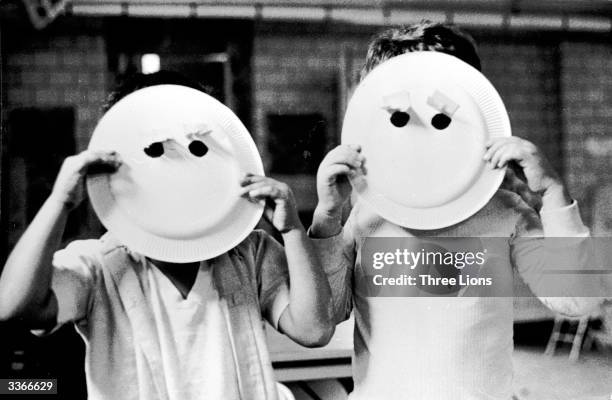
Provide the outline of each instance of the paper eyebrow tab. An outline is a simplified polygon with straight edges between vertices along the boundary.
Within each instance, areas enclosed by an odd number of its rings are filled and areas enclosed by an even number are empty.
[[[411,105],[411,100],[409,91],[400,91],[383,97],[383,108],[389,112],[396,112],[394,111],[406,112],[410,109]]]
[[[212,133],[212,129],[207,126],[202,126],[189,129],[184,129],[187,133],[183,135],[174,135],[170,133],[164,133],[160,132],[151,136],[150,138],[146,140],[143,147],[146,147],[150,144],[156,142],[164,143],[171,142],[179,143],[185,147],[193,140],[199,140]]]
[[[203,126],[196,129],[195,129],[186,135],[187,140],[191,141],[194,140],[200,140],[206,136],[212,133],[212,129],[207,126]]]
[[[455,102],[447,96],[440,91],[436,90],[432,95],[427,98],[427,104],[435,109],[440,112],[450,117],[452,117],[457,110],[460,106]]]

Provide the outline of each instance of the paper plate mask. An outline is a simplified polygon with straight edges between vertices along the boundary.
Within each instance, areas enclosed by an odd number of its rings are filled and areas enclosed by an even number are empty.
[[[506,110],[498,94],[489,81],[477,70],[455,57],[437,52],[414,52],[392,58],[371,71],[354,92],[345,116],[342,133],[342,142],[346,144],[360,144],[365,158],[366,176],[351,179],[352,185],[361,198],[385,219],[402,226],[417,229],[437,229],[449,226],[468,218],[479,210],[490,200],[503,180],[505,170],[490,170],[483,160],[486,142],[489,138],[512,135]]]
[[[181,263],[198,261],[213,258],[236,246],[250,233],[262,215],[263,207],[239,197],[240,179],[247,172],[263,174],[262,162],[248,131],[230,109],[211,97],[194,89],[173,85],[160,85],[139,90],[123,98],[105,114],[94,131],[89,149],[116,150],[124,163],[114,174],[90,176],[87,181],[88,192],[95,211],[107,229],[132,250],[158,260]]]

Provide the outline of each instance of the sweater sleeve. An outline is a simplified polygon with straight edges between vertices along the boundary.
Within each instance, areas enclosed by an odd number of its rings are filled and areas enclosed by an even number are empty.
[[[599,277],[582,272],[588,268],[591,253],[589,232],[581,220],[577,204],[575,200],[571,205],[562,208],[542,210],[539,215],[531,208],[523,204],[518,207],[520,215],[511,244],[511,256],[514,264],[522,278],[536,296],[553,311],[570,316],[577,316],[587,314],[595,309],[602,301],[598,296],[601,291],[601,282]]]
[[[352,227],[352,218],[349,218],[340,233],[334,236],[327,238],[313,238],[309,229],[308,233],[312,240],[315,250],[321,262],[330,284],[332,295],[334,310],[334,319],[337,324],[349,318],[352,308],[352,281],[356,254],[355,242],[353,238]]]

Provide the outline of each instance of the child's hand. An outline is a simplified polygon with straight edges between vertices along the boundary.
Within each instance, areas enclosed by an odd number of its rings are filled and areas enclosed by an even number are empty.
[[[509,137],[507,138],[497,138],[488,142],[486,146],[487,149],[483,159],[488,162],[492,168],[504,168],[510,161],[515,161],[522,170],[527,182],[529,189],[534,192],[542,194],[554,188],[563,187],[562,181],[557,174],[552,168],[548,161],[534,144],[526,140],[516,137]]]
[[[530,190],[527,184],[515,173],[514,169],[510,166],[506,171],[504,179],[500,188],[508,190],[517,194],[522,198],[525,203],[535,210],[539,212],[542,207],[542,196],[539,194]]]
[[[296,203],[292,192],[288,185],[267,177],[251,174],[247,174],[241,181],[242,191],[241,195],[252,201],[266,200],[266,208],[264,214],[266,218],[279,232],[283,234],[296,229],[303,229],[297,213]]]
[[[351,192],[351,187],[347,177],[365,173],[363,166],[364,158],[361,153],[361,147],[357,145],[340,145],[328,153],[319,167],[317,174],[317,184],[318,200],[317,211],[329,216],[336,215],[340,213],[344,204],[348,199]]]
[[[111,151],[96,151],[86,150],[74,156],[67,157],[64,161],[57,177],[50,197],[56,199],[70,209],[74,209],[84,198],[83,178],[88,174],[101,173],[109,173],[114,172],[121,166],[121,160],[115,152]]]

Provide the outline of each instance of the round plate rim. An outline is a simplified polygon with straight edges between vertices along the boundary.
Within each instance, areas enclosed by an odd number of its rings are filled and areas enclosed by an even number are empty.
[[[438,207],[426,208],[409,207],[402,205],[392,204],[380,195],[369,190],[366,179],[362,177],[351,177],[350,182],[358,196],[373,210],[387,220],[398,225],[411,229],[422,230],[433,230],[446,228],[461,222],[474,215],[486,205],[498,190],[505,176],[505,168],[495,170],[485,170],[477,180],[481,181],[483,176],[488,179],[488,190],[479,196],[480,200],[472,205],[461,210],[456,210],[457,204],[477,185],[473,186],[455,199]],[[358,143],[348,138],[362,135],[352,134],[345,129],[355,102],[359,99],[358,94],[368,88],[366,85],[387,69],[392,68],[397,64],[416,61],[420,63],[428,63],[428,72],[432,74],[452,72],[459,75],[460,85],[472,95],[476,90],[480,90],[482,95],[488,96],[491,108],[487,108],[487,113],[496,112],[498,121],[490,137],[511,137],[511,130],[510,123],[506,109],[500,96],[488,79],[479,71],[455,57],[443,53],[427,51],[408,53],[389,59],[372,70],[355,90],[349,103],[345,115],[342,132],[342,143]],[[473,96],[474,100],[480,102],[480,98]],[[491,121],[484,116],[487,124]]]
[[[263,215],[264,206],[259,203],[255,204],[244,200],[241,228],[231,233],[231,237],[227,237],[229,230],[222,230],[212,235],[188,239],[174,239],[151,233],[136,225],[122,222],[126,220],[113,204],[106,201],[107,196],[113,197],[107,192],[109,175],[87,176],[86,183],[88,195],[93,208],[104,227],[123,244],[135,252],[157,260],[178,263],[186,263],[207,260],[218,256],[237,246],[251,233]],[[241,147],[237,152],[250,154],[250,160],[245,160],[242,156],[238,161],[244,170],[260,175],[264,174],[263,164],[256,146],[251,136],[246,128],[234,113],[225,105],[208,95],[195,89],[177,85],[157,85],[135,91],[119,101],[116,105],[135,95],[141,96],[146,91],[167,91],[168,87],[191,91],[206,97],[202,97],[207,102],[220,109],[222,117],[217,123],[231,133]],[[92,140],[101,126],[103,127],[105,116],[101,118],[92,135]],[[95,149],[91,139],[89,149]]]

